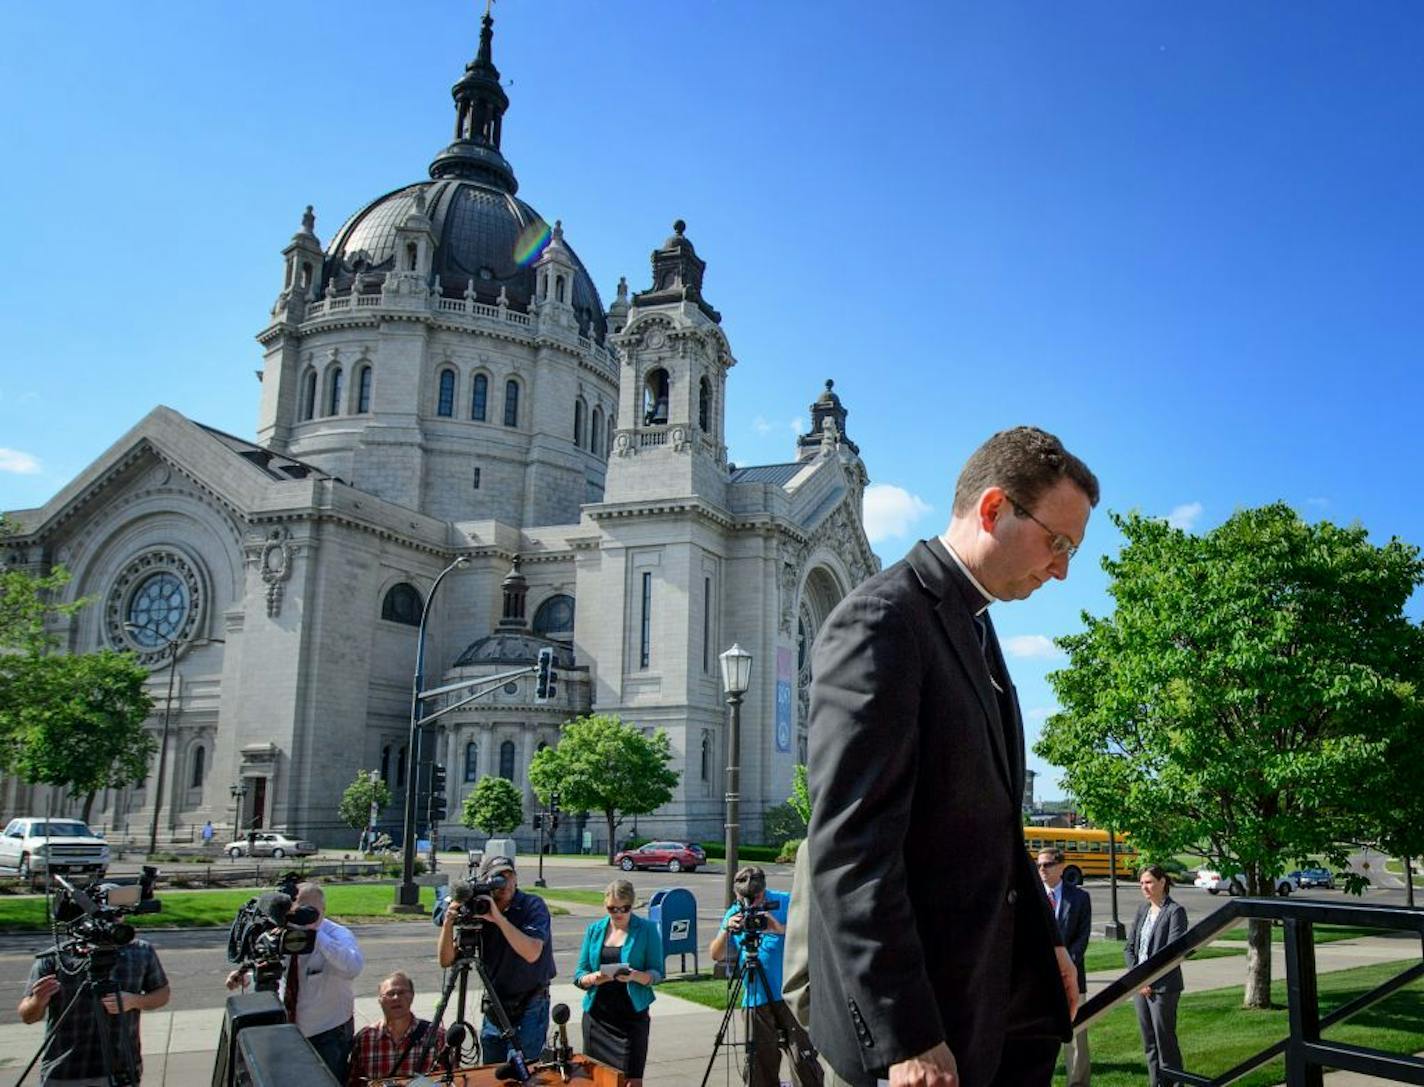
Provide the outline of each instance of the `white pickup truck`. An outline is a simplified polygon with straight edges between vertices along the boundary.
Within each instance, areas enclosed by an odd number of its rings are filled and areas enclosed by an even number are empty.
[[[111,859],[111,847],[81,820],[69,819],[47,819],[40,817],[22,817],[11,820],[0,837],[0,871],[12,871],[22,879],[32,879],[48,871],[66,875],[76,873],[88,876],[103,876]]]
[[[1201,868],[1198,873],[1193,885],[1215,896],[1224,890],[1233,897],[1246,894],[1247,878],[1241,872],[1229,878],[1216,870]],[[1292,875],[1275,877],[1275,889],[1277,896],[1287,896],[1299,888],[1298,880]]]

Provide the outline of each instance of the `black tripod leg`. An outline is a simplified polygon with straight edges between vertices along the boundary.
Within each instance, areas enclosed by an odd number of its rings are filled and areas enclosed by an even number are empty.
[[[714,1044],[700,1087],[706,1087],[720,1050],[724,1044],[724,1039],[738,1005],[743,983],[743,974],[740,968],[735,971],[728,995],[727,1006],[715,1037]]]
[[[422,1043],[416,1068],[419,1072],[426,1068],[432,1046],[452,994],[457,984],[460,988],[462,1008],[468,976],[468,963],[457,961],[451,968],[449,977],[445,984],[433,1015],[430,1026]]]

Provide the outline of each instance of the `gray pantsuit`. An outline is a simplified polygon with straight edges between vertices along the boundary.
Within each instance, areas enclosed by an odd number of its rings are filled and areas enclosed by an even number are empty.
[[[1163,1064],[1179,1069],[1183,1067],[1181,1054],[1176,1035],[1177,1010],[1182,993],[1178,990],[1155,992],[1147,999],[1138,994],[1133,998],[1145,1051],[1149,1080],[1152,1087],[1158,1087],[1159,1070]]]

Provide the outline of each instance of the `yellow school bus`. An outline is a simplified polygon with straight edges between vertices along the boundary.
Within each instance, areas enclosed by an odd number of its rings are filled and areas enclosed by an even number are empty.
[[[1055,847],[1063,851],[1065,861],[1063,880],[1078,885],[1086,876],[1108,876],[1110,854],[1107,831],[1101,829],[1024,826],[1023,831],[1025,846],[1031,859],[1035,859],[1040,850]],[[1139,857],[1132,844],[1120,834],[1114,835],[1118,878],[1131,880],[1136,878]]]

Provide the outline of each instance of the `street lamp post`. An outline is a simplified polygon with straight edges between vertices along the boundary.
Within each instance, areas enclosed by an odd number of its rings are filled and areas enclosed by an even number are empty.
[[[729,908],[734,900],[734,879],[738,864],[739,828],[740,728],[740,711],[743,698],[749,687],[753,656],[735,643],[732,647],[720,655],[724,689],[731,711],[726,784],[724,905]]]
[[[230,786],[230,794],[233,798],[234,808],[233,836],[234,840],[241,838],[240,814],[242,802],[247,792],[247,786],[240,781]]]
[[[397,905],[403,907],[419,907],[419,889],[414,880],[416,797],[420,756],[419,743],[421,732],[418,723],[422,716],[422,692],[424,685],[423,661],[427,622],[432,602],[441,583],[453,570],[467,565],[468,559],[463,555],[457,557],[437,575],[424,602],[419,625],[407,753],[404,814],[403,868],[402,881],[397,890]]]
[[[131,633],[147,633],[164,641],[170,657],[166,699],[161,732],[159,758],[154,787],[153,808],[147,853],[151,855],[156,852],[156,842],[163,795],[163,787],[166,764],[166,754],[169,736],[178,644],[176,640],[162,633],[151,626],[141,627],[132,623],[125,623],[125,629]]]
[[[1120,940],[1125,939],[1125,929],[1119,917],[1117,887],[1117,855],[1114,829],[1110,825],[1108,829],[1110,893],[1112,920],[1104,925],[1104,936],[1109,939]]]

